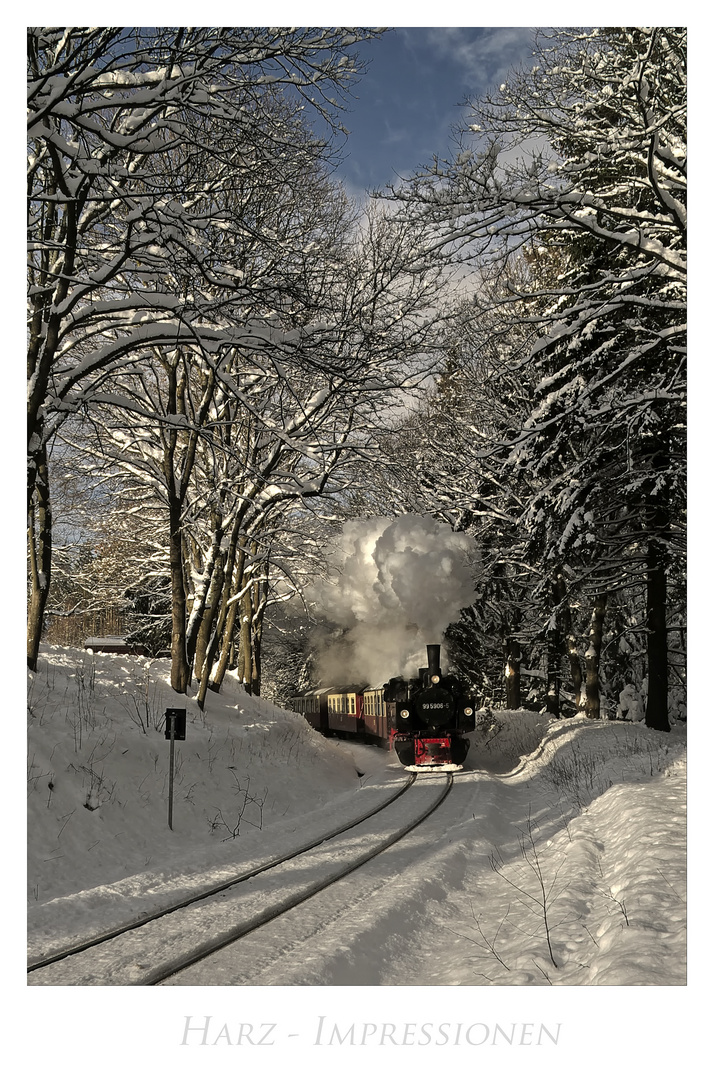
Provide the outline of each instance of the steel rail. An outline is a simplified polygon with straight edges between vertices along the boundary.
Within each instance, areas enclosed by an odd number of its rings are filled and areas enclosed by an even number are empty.
[[[406,792],[416,780],[416,774],[411,774],[406,783],[385,801],[368,812],[284,855],[277,856],[253,869],[225,879],[219,884],[190,895],[175,903],[147,914],[85,940],[34,961],[27,968],[28,974],[99,945],[221,892],[244,881],[254,877],[303,854],[353,828],[384,810]]]
[[[331,885],[346,877],[398,842],[435,812],[446,798],[453,786],[453,774],[448,773],[446,784],[435,801],[415,820],[402,827],[385,840],[349,865],[306,889],[302,894],[263,910],[240,928],[229,931],[193,949],[178,962],[168,963],[155,969],[151,977],[131,985],[158,985],[180,972],[237,941],[315,896]]]

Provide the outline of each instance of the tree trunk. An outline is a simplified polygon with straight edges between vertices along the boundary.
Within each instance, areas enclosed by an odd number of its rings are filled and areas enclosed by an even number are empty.
[[[203,678],[205,666],[210,667],[212,660],[206,666],[206,660],[212,638],[212,632],[219,607],[224,586],[224,568],[220,555],[213,565],[213,571],[208,595],[203,604],[203,613],[200,623],[195,647],[194,670],[195,676],[200,682]]]
[[[650,494],[651,516],[651,534],[648,542],[646,561],[646,599],[647,667],[648,683],[645,725],[657,730],[669,731],[668,706],[667,578],[667,563],[668,555],[667,540],[670,529],[669,478],[671,459],[668,431],[664,429],[652,436],[652,454],[651,465],[656,481]]]
[[[214,515],[212,522],[213,536],[211,547],[203,568],[203,574],[199,584],[194,590],[193,604],[187,626],[187,641],[186,648],[188,661],[194,668],[195,677],[200,679],[201,669],[197,662],[194,666],[198,637],[200,633],[208,597],[214,578],[214,570],[216,562],[219,557],[223,533],[218,515]]]
[[[206,651],[197,700],[198,707],[203,711],[208,689],[219,692],[226,668],[227,657],[229,652],[228,643],[232,637],[239,601],[228,604],[233,588],[234,580],[230,574],[222,573],[223,594],[215,627]],[[239,588],[244,562],[244,552],[240,553],[237,581]],[[215,657],[219,650],[219,644],[221,648],[215,679],[211,679]]]
[[[30,508],[28,527],[31,590],[28,611],[27,636],[27,659],[29,670],[36,671],[45,612],[51,580],[52,532],[52,518],[49,494],[49,480],[46,450],[44,443],[36,456],[37,466],[35,474],[34,495]]]
[[[252,603],[251,590],[247,589],[240,603],[241,607],[240,650],[239,669],[240,677],[247,692],[252,693],[253,656],[252,645]]]
[[[556,577],[555,588],[555,597],[559,606],[559,612],[563,630],[563,636],[569,664],[571,680],[576,711],[580,711],[583,705],[582,688],[582,668],[576,638],[573,632],[571,608],[567,598],[567,588],[563,574],[559,572]]]
[[[212,688],[210,680],[211,672],[218,644],[219,627],[217,626],[206,650],[197,698],[197,705],[202,712],[205,707],[205,701],[208,689]]]
[[[235,651],[234,633],[239,610],[239,603],[237,602],[230,606],[222,626],[222,635],[221,650],[213,684],[213,688],[218,691],[223,681],[227,669],[232,661]]]
[[[585,712],[587,717],[591,719],[600,719],[600,681],[599,676],[603,629],[607,600],[607,593],[596,596],[591,618],[590,631],[590,643],[585,657],[586,665],[586,691]]]
[[[574,703],[575,707],[578,712],[582,709],[583,704],[582,679],[582,671],[581,662],[577,646],[577,641],[571,630],[566,635],[568,656],[571,675],[571,680],[573,687]]]
[[[520,646],[512,637],[507,637],[504,643],[505,663],[505,674],[506,708],[515,710],[521,707],[520,665],[522,656]]]
[[[647,614],[646,618],[647,636],[648,683],[645,725],[659,731],[671,731],[668,716],[668,655],[666,615],[667,607],[667,589],[664,545],[652,539],[648,545],[647,564]]]
[[[240,599],[229,605],[230,596],[239,593],[242,587],[245,562],[245,551],[241,548],[236,562],[236,551],[238,536],[237,530],[230,545],[227,563],[230,568],[226,570],[224,581],[224,593],[216,629],[216,641],[221,647],[215,676],[212,686],[216,691],[220,690],[230,660],[234,653],[234,640],[235,626],[241,606]]]
[[[546,709],[556,718],[560,717],[560,671],[562,651],[561,639],[557,623],[554,619],[555,624],[547,630],[547,678]]]
[[[261,658],[262,636],[262,615],[254,628],[253,641],[253,660],[251,680],[251,692],[253,696],[260,696],[261,688],[261,673],[262,669]]]
[[[184,558],[182,528],[182,512],[195,459],[198,431],[206,415],[210,399],[210,389],[213,385],[213,376],[209,376],[204,391],[202,403],[195,418],[195,425],[188,434],[179,436],[176,426],[168,425],[163,435],[163,467],[168,505],[169,529],[169,552],[172,604],[171,687],[178,693],[186,693],[191,679],[191,666],[188,659],[187,642],[187,609],[186,562]],[[166,416],[186,415],[186,369],[180,349],[161,359],[167,381]]]
[[[267,605],[269,590],[269,564],[266,559],[263,578],[255,586],[254,611],[252,632],[253,642],[252,689],[253,696],[260,696],[261,690],[262,666],[262,640],[264,620],[264,616]]]
[[[174,691],[185,694],[189,685],[191,672],[186,653],[186,595],[184,577],[181,524],[181,508],[179,500],[169,491],[169,542],[171,593],[172,597],[171,686]]]

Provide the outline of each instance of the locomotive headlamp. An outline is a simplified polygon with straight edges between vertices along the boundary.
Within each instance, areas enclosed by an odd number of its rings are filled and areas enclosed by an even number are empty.
[[[435,674],[431,676],[431,683],[437,685],[440,681],[440,676],[436,674]]]
[[[470,707],[465,707],[463,711],[465,716],[469,716],[473,715],[473,709]]]
[[[402,709],[400,712],[400,716],[404,719],[405,719],[409,718],[410,714],[410,713],[408,709]]]

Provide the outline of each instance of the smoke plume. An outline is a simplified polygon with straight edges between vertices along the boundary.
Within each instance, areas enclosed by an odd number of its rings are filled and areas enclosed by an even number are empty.
[[[340,570],[337,580],[317,584],[312,593],[313,606],[340,630],[339,636],[323,643],[319,664],[319,677],[322,684],[362,682],[378,685],[398,674],[410,676],[426,664],[425,644],[441,642],[446,626],[458,619],[460,610],[473,602],[474,590],[470,565],[471,541],[464,533],[453,533],[448,526],[433,519],[409,514],[393,520],[385,518],[358,519],[345,525],[336,558]]]

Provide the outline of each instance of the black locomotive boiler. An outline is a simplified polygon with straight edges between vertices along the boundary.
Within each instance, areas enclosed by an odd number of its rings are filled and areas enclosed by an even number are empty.
[[[475,702],[466,692],[460,681],[454,675],[443,675],[440,666],[440,645],[427,645],[428,668],[420,669],[418,678],[409,680],[401,678],[391,679],[384,687],[384,700],[394,705],[392,745],[401,763],[410,771],[424,771],[428,770],[453,771],[461,769],[468,753],[469,741],[463,736],[475,729]]]

